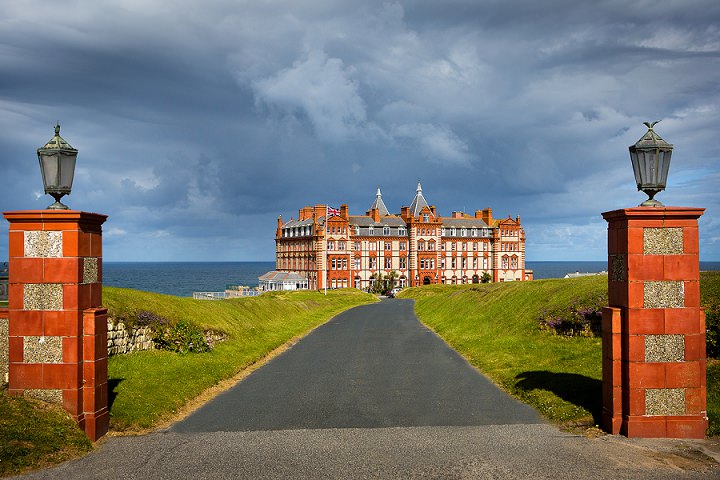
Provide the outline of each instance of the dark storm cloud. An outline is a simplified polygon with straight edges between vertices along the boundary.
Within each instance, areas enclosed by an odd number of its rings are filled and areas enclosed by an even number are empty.
[[[664,119],[657,131],[676,146],[668,190],[658,197],[667,204],[691,204],[709,208],[701,222],[703,257],[720,259],[720,226],[715,218],[720,202],[714,185],[720,174],[720,142],[717,138],[720,64],[720,6],[710,0],[681,2],[471,1],[302,1],[271,2],[126,0],[108,5],[78,0],[62,4],[34,0],[5,6],[0,25],[0,131],[3,210],[45,207],[50,201],[42,192],[34,150],[50,138],[55,120],[61,120],[63,136],[81,152],[70,206],[110,214],[106,230],[107,258],[114,260],[222,259],[272,259],[276,215],[296,216],[298,207],[313,203],[349,204],[352,212],[364,212],[371,204],[378,184],[391,211],[410,203],[419,177],[428,200],[444,212],[492,207],[496,216],[521,215],[528,234],[528,254],[531,259],[604,258],[605,226],[598,213],[642,202],[634,186],[626,148],[643,134],[642,120]],[[8,240],[0,235],[0,258]]]

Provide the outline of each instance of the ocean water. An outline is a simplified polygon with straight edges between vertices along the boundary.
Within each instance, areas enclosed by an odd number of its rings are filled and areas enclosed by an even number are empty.
[[[257,286],[259,276],[275,268],[275,262],[157,262],[139,263],[103,262],[103,281],[105,285],[187,297],[196,291],[224,291],[227,285],[238,285]],[[572,272],[599,272],[607,269],[607,261],[533,262],[527,261],[526,268],[534,270],[534,279],[561,278]],[[720,270],[720,262],[700,262],[701,270]]]

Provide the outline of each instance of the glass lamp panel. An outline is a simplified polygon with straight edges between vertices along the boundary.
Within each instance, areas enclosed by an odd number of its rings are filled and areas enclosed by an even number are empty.
[[[50,155],[42,155],[40,160],[44,186],[46,193],[57,188],[59,177],[59,160],[57,154],[52,154]]]
[[[59,186],[68,193],[69,193],[72,187],[73,180],[76,160],[76,156],[71,154],[61,154],[60,158],[61,164],[59,179]]]

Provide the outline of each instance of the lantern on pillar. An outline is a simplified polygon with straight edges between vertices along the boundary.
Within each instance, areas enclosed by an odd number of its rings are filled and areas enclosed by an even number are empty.
[[[78,150],[69,145],[60,135],[60,127],[59,123],[55,127],[55,136],[37,151],[44,187],[45,193],[51,195],[56,199],[55,203],[47,207],[49,209],[68,209],[68,207],[59,201],[65,195],[70,194],[73,180],[76,161]]]
[[[653,198],[659,192],[665,190],[673,146],[665,141],[652,129],[659,121],[643,123],[648,129],[644,136],[629,148],[630,155],[638,190],[646,193],[650,198],[639,205],[646,206],[659,207],[664,205]]]

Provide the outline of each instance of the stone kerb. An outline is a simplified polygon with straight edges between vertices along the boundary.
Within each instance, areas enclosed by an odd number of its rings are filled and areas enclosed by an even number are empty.
[[[699,242],[697,220],[705,209],[683,207],[639,207],[603,213],[603,217],[608,221],[608,286],[609,306],[603,312],[603,424],[610,433],[638,437],[703,438],[707,426],[705,368],[705,334],[704,313],[700,307],[699,284]]]
[[[3,212],[9,223],[8,377],[8,390],[10,394],[32,396],[61,404],[75,419],[91,440],[95,440],[107,432],[109,418],[107,408],[107,310],[102,308],[102,250],[101,227],[107,216],[71,210],[38,210],[31,211]]]

